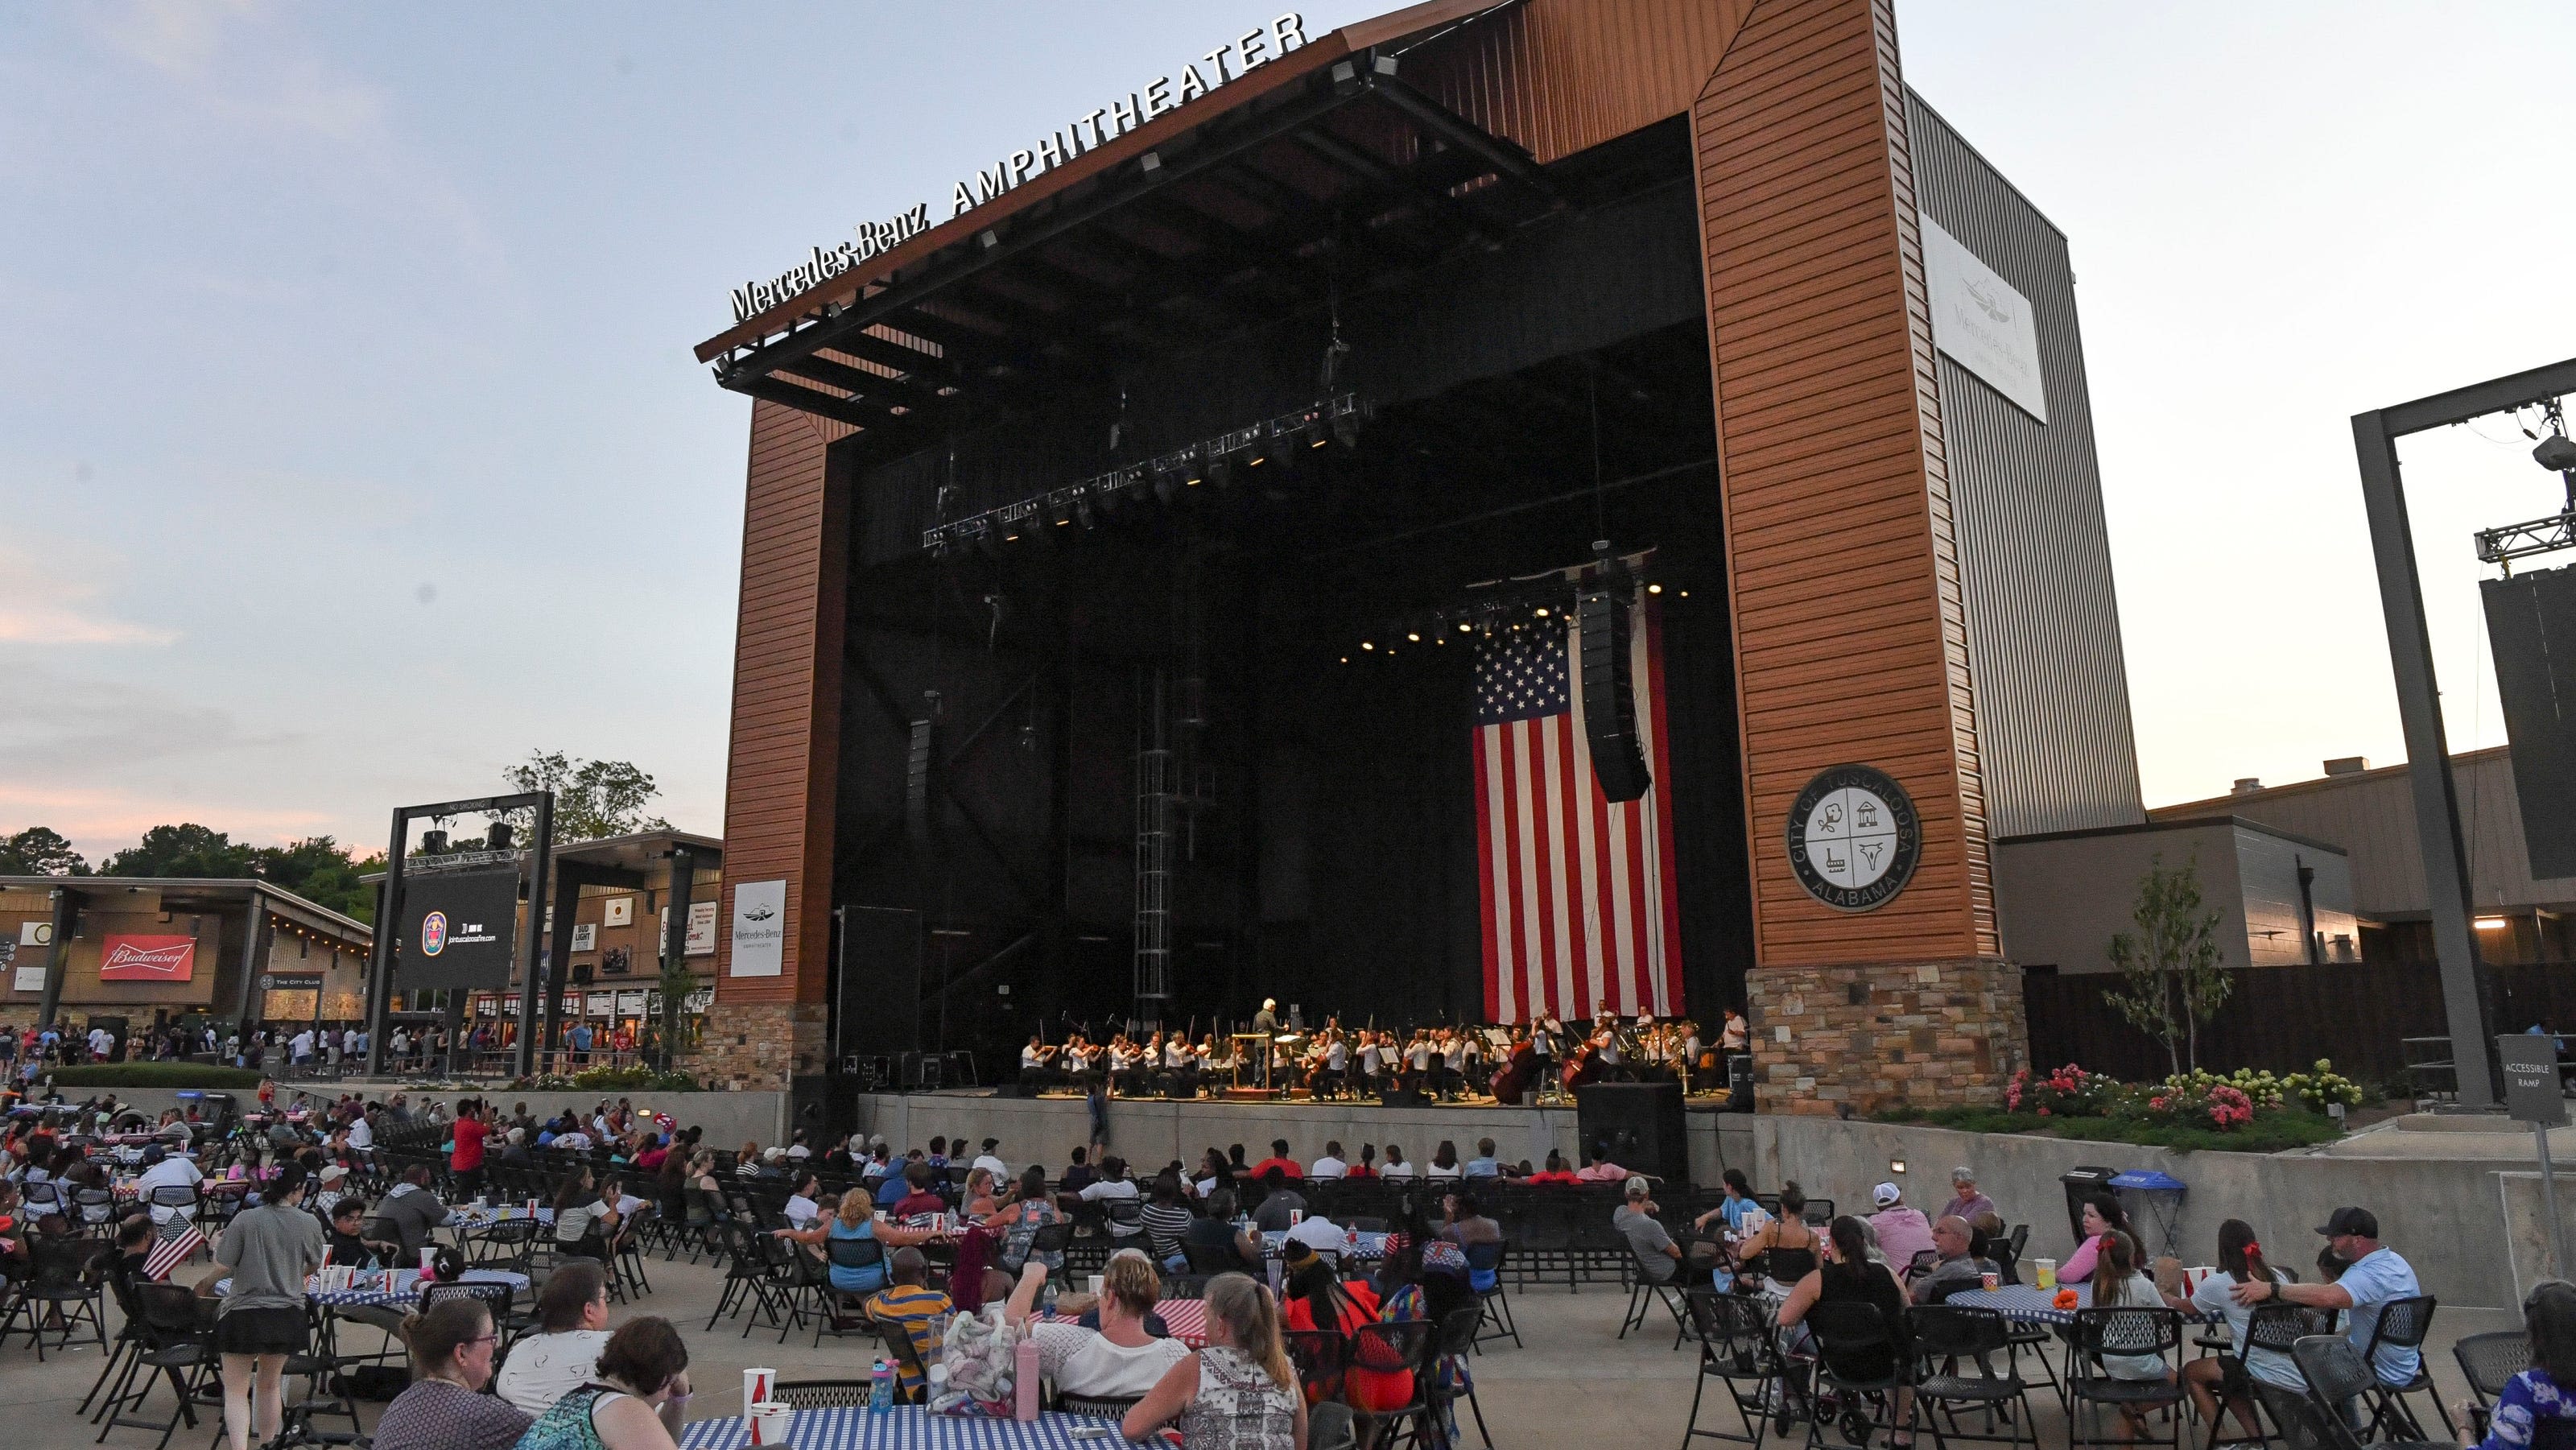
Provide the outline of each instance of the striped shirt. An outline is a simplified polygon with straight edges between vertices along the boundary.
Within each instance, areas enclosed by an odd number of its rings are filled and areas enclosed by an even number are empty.
[[[947,1322],[955,1307],[947,1293],[919,1285],[896,1285],[879,1292],[867,1302],[871,1318],[900,1325],[911,1342],[917,1359],[925,1367],[934,1360],[942,1346]],[[897,1361],[903,1387],[908,1393],[921,1389],[921,1374],[909,1363]]]
[[[1195,1216],[1187,1207],[1176,1204],[1147,1203],[1140,1211],[1153,1254],[1159,1259],[1182,1253],[1181,1245]]]

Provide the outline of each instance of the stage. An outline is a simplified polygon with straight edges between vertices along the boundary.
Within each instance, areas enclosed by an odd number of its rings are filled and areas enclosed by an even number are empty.
[[[1126,1158],[1141,1179],[1175,1159],[1194,1167],[1207,1149],[1244,1145],[1247,1163],[1265,1159],[1272,1139],[1285,1137],[1301,1164],[1322,1156],[1326,1142],[1338,1140],[1354,1163],[1362,1144],[1398,1144],[1420,1171],[1444,1138],[1455,1145],[1460,1162],[1474,1156],[1478,1138],[1492,1137],[1500,1158],[1541,1165],[1550,1147],[1581,1163],[1574,1105],[1539,1107],[1476,1103],[1387,1108],[1370,1101],[1245,1102],[1118,1098],[1109,1105],[1110,1150]],[[933,1134],[977,1144],[987,1135],[1001,1140],[996,1154],[1015,1171],[1035,1162],[1059,1174],[1071,1150],[1090,1138],[1088,1104],[1080,1098],[1002,1096],[992,1088],[926,1093],[856,1095],[854,1123],[859,1130],[882,1135],[898,1150],[925,1145]],[[1693,1182],[1714,1184],[1726,1164],[1750,1160],[1750,1117],[1692,1104],[1684,1110]]]

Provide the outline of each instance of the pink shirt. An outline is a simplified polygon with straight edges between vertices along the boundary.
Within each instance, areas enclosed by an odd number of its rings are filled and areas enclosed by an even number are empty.
[[[2058,1269],[2058,1278],[2061,1285],[2070,1285],[2089,1281],[2097,1260],[2101,1238],[2097,1237],[2085,1241]]]
[[[1622,1181],[1631,1176],[1627,1170],[1613,1163],[1604,1161],[1585,1167],[1575,1176],[1584,1181]]]
[[[1934,1249],[1929,1221],[1921,1211],[1899,1205],[1874,1213],[1869,1219],[1888,1263],[1900,1277],[1904,1276],[1917,1253]]]

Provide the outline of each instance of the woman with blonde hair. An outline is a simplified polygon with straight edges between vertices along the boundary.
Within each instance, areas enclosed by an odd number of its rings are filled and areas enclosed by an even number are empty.
[[[1177,1417],[1181,1424],[1183,1450],[1306,1450],[1308,1423],[1306,1405],[1284,1346],[1279,1307],[1267,1287],[1240,1273],[1222,1273],[1210,1279],[1205,1290],[1206,1350],[1176,1362],[1122,1421],[1121,1434],[1138,1443]]]
[[[1065,1394],[1088,1399],[1134,1399],[1145,1395],[1163,1380],[1170,1367],[1191,1357],[1189,1349],[1177,1339],[1157,1338],[1146,1325],[1161,1291],[1155,1267],[1138,1250],[1119,1250],[1105,1264],[1096,1331],[1078,1323],[1030,1322],[1038,1295],[1048,1276],[1042,1263],[1027,1263],[1005,1309],[1007,1321],[1024,1327],[1039,1349],[1041,1370]],[[1068,1296],[1063,1312],[1078,1312],[1078,1296]]]

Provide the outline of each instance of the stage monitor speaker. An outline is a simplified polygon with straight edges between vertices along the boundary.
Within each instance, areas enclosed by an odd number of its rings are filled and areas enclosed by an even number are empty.
[[[1576,1088],[1579,1142],[1587,1152],[1605,1144],[1607,1160],[1633,1172],[1674,1182],[1687,1182],[1689,1169],[1681,1087],[1678,1082],[1628,1083],[1593,1083]]]
[[[1651,784],[1637,725],[1631,646],[1630,603],[1624,577],[1616,588],[1607,581],[1586,586],[1578,596],[1581,696],[1587,740],[1596,778],[1606,800],[1621,803],[1641,799]]]
[[[1748,1052],[1724,1054],[1729,1095],[1723,1111],[1749,1114],[1755,1111],[1755,1076],[1753,1055]]]
[[[1380,1106],[1389,1108],[1408,1107],[1431,1107],[1431,1099],[1418,1088],[1390,1088],[1383,1093],[1380,1100]]]
[[[2576,797],[2576,567],[2529,572],[2482,582],[2481,589],[2509,743],[2509,754],[2532,876],[2545,879],[2576,875],[2576,812],[2566,808]]]

